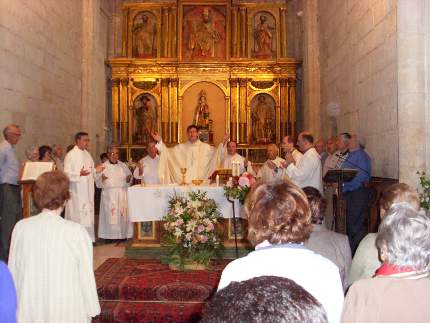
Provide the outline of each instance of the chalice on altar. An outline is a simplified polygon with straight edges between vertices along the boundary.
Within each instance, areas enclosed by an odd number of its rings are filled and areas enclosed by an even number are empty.
[[[187,170],[187,168],[183,167],[182,168],[181,166],[180,171],[182,175],[182,181],[180,185],[186,185],[185,181],[185,177]]]

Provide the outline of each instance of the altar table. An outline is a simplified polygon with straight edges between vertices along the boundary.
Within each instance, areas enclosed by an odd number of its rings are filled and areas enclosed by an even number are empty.
[[[222,186],[200,186],[188,185],[184,186],[176,185],[148,185],[144,186],[136,185],[128,188],[128,209],[131,222],[159,221],[168,213],[168,202],[170,198],[176,195],[182,195],[190,191],[200,191],[207,192],[207,197],[214,199],[223,218],[232,218],[233,216],[232,204],[228,201],[224,195],[224,190]],[[235,212],[236,217],[245,217],[244,213],[241,208],[239,201],[235,200]]]

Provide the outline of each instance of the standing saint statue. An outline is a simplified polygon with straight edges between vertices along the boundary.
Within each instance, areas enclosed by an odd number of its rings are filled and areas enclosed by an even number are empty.
[[[141,105],[135,108],[135,119],[134,126],[133,139],[134,143],[139,144],[145,144],[152,140],[152,136],[151,133],[154,132],[155,122],[153,111],[154,109],[151,103],[150,98],[146,95],[142,95],[144,96],[140,96],[138,100],[140,101]]]
[[[156,26],[155,22],[152,22],[147,14],[141,14],[141,22],[135,22],[133,28],[133,32],[134,42],[133,51],[134,57],[143,58],[153,58],[157,56],[156,31]]]
[[[259,20],[260,20],[259,24],[255,28],[254,32],[255,42],[255,50],[254,48],[256,58],[272,58],[272,40],[273,36],[267,23],[267,17],[264,15],[260,15]]]
[[[191,31],[188,43],[188,47],[192,52],[191,58],[211,58],[215,57],[215,46],[222,38],[222,36],[215,27],[211,17],[209,8],[203,8],[202,20],[197,22],[193,22]]]
[[[254,141],[258,143],[266,143],[270,142],[273,136],[273,132],[272,130],[274,126],[273,117],[273,110],[266,101],[266,97],[263,95],[259,95],[257,104],[253,110],[251,117],[253,122],[253,133]]]
[[[209,119],[209,107],[207,103],[206,91],[202,90],[201,90],[199,94],[198,105],[197,105],[195,114],[194,123],[196,125],[201,129],[208,129],[209,127],[210,120]]]

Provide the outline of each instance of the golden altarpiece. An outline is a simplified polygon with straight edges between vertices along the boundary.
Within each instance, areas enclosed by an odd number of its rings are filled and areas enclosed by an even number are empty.
[[[204,130],[202,139],[217,145],[226,133],[238,143],[239,153],[256,163],[265,161],[265,145],[270,142],[278,143],[285,134],[296,135],[296,74],[300,61],[287,57],[287,6],[284,1],[278,3],[251,3],[224,1],[173,1],[169,3],[135,3],[123,5],[123,24],[122,57],[109,60],[112,71],[112,141],[120,146],[123,159],[136,161],[144,155],[146,143],[151,139],[150,131],[158,131],[167,145],[173,145],[184,140],[186,126],[197,122]],[[156,241],[159,237],[150,234],[149,241]],[[141,234],[139,227],[139,239],[146,239]]]

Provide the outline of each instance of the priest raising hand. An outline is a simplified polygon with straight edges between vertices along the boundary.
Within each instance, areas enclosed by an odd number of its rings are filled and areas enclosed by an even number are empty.
[[[210,176],[220,163],[222,144],[219,145],[217,149],[199,140],[199,131],[197,125],[191,125],[187,127],[187,141],[179,144],[171,148],[167,148],[163,142],[161,136],[157,133],[153,133],[152,136],[157,143],[156,147],[160,153],[160,158],[158,168],[159,177],[164,179],[168,183],[176,182],[177,183],[181,182],[182,175],[179,168],[187,168],[185,180],[188,183],[195,179],[200,179],[205,180]]]

